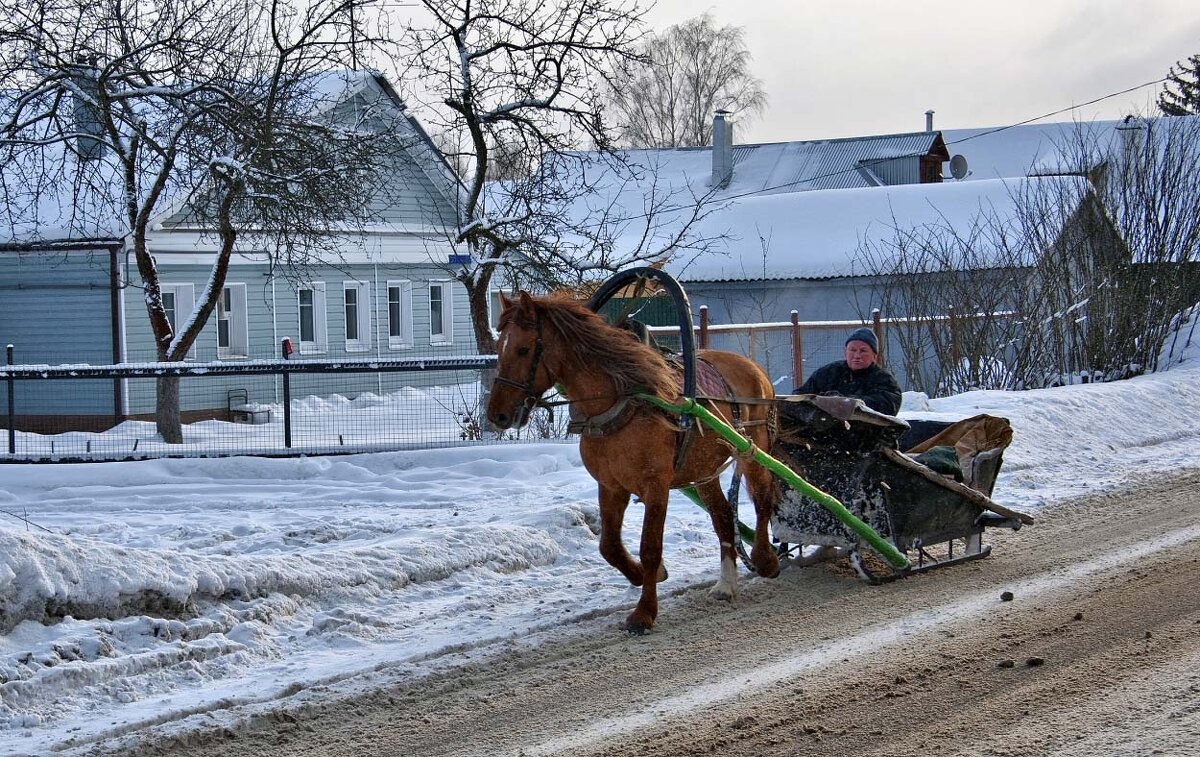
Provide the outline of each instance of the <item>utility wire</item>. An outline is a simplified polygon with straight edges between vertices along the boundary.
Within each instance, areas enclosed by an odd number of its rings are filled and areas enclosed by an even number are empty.
[[[1168,76],[1105,95],[1086,102],[1074,105],[1011,124],[991,129],[950,142],[945,144],[957,144],[1031,123],[1132,92],[1145,87],[1160,84],[1168,80]],[[701,201],[701,205],[716,203],[722,203],[786,188],[801,183],[799,180],[748,191],[738,194],[725,196]],[[804,183],[810,183],[818,180],[858,171],[858,166],[804,178]],[[912,153],[890,157],[885,160],[893,160],[918,157],[926,153]],[[661,208],[658,213],[683,210],[691,206],[680,205],[676,207]],[[656,213],[645,213],[638,215],[630,216],[624,220],[649,218]]]

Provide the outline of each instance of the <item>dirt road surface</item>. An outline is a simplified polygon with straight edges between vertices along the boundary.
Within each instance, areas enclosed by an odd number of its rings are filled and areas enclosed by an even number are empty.
[[[705,586],[678,588],[664,601],[657,628],[646,637],[628,637],[618,629],[622,615],[590,618],[568,630],[548,630],[537,638],[502,642],[490,659],[467,662],[451,670],[350,699],[312,703],[258,715],[233,728],[222,726],[143,745],[140,753],[232,757],[272,755],[682,755],[730,752],[742,755],[1200,755],[1200,472],[1194,471],[1087,499],[1053,505],[1019,533],[994,532],[992,557],[879,586],[867,586],[840,564],[787,569],[777,580],[743,580],[741,596],[732,605],[708,599]]]

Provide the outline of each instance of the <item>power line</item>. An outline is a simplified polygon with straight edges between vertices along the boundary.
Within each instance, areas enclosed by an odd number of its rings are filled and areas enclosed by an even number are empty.
[[[1143,88],[1167,82],[1168,77],[1164,77],[1105,95],[1086,102],[1070,106],[1038,116],[1004,126],[994,128],[950,142],[945,144],[958,144],[985,136],[1032,123],[1047,118],[1123,95]],[[725,202],[762,194],[796,185],[799,180],[705,201],[701,204]],[[857,171],[859,167],[852,167],[810,177],[803,180],[808,183]],[[925,153],[912,153],[895,156],[886,160],[895,160],[915,157],[919,157]],[[684,210],[689,206],[682,206],[663,208],[657,213]],[[655,213],[645,213],[640,215],[629,216],[626,220],[634,220],[642,218],[649,218]]]
[[[1165,77],[1148,82],[1100,97],[1087,102],[1061,109],[1009,125],[995,128],[951,142],[946,144],[958,144],[973,139],[1031,123],[1073,110],[1100,102],[1107,99],[1129,93],[1148,86],[1152,86],[1166,82],[1169,77]]]

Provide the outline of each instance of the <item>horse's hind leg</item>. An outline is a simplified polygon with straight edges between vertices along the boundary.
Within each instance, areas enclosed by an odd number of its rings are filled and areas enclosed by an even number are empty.
[[[731,600],[737,595],[737,558],[734,539],[738,538],[736,531],[732,509],[721,488],[718,479],[696,486],[697,493],[709,511],[713,526],[720,543],[720,577],[709,593],[711,597],[723,600]]]
[[[607,562],[619,571],[635,586],[641,586],[643,582],[643,566],[631,556],[624,545],[621,535],[624,517],[631,496],[630,492],[599,484],[600,538],[599,551]]]
[[[744,474],[747,490],[755,506],[756,518],[755,540],[751,552],[751,561],[760,576],[772,578],[777,576],[780,570],[778,555],[770,542],[769,523],[773,515],[778,492],[778,487],[771,473],[759,463],[747,462],[738,464],[735,475]]]

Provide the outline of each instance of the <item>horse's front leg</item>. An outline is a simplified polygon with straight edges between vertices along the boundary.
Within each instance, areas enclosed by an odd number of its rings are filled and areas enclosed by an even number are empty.
[[[723,600],[731,600],[737,595],[737,557],[734,539],[738,538],[736,531],[732,509],[721,488],[718,479],[696,486],[697,493],[708,509],[720,546],[720,577],[709,593],[712,598]]]
[[[601,484],[599,486],[600,538],[599,550],[605,560],[619,571],[635,586],[641,586],[643,582],[643,568],[628,552],[622,540],[622,525],[631,495],[628,491]]]
[[[665,577],[662,555],[665,523],[669,490],[664,486],[642,494],[642,500],[645,507],[639,553],[643,575],[641,596],[633,612],[626,618],[626,629],[629,633],[642,635],[654,626],[658,611],[657,592],[657,582]]]

